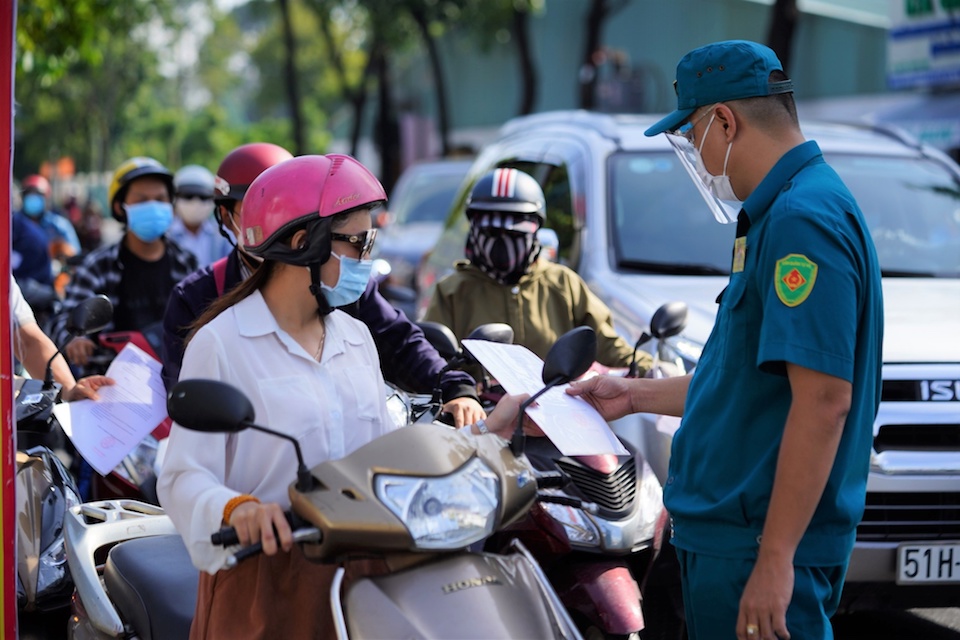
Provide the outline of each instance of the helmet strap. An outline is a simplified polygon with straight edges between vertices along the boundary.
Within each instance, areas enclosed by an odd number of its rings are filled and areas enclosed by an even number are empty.
[[[308,266],[311,276],[311,283],[309,289],[317,301],[319,314],[322,317],[329,314],[333,309],[327,301],[322,289],[320,275],[321,263],[317,262],[311,262]]]
[[[225,225],[221,211],[221,207],[226,208],[225,205],[217,204],[214,210],[214,215],[215,219],[218,224],[218,230],[221,236],[223,236],[234,249],[239,248],[236,239],[226,230]]]

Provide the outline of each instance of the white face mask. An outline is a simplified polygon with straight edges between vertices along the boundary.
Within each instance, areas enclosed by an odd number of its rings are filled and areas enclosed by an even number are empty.
[[[741,201],[734,192],[729,177],[726,173],[730,152],[732,148],[732,140],[728,145],[725,157],[722,175],[716,176],[710,173],[706,168],[701,155],[701,150],[710,127],[715,119],[715,113],[710,119],[701,139],[700,145],[695,150],[695,165],[698,176],[708,190],[717,198],[721,200],[737,202]]]
[[[188,227],[196,227],[200,225],[213,213],[213,209],[209,200],[197,199],[181,199],[176,200],[175,206],[175,210],[178,215]]]

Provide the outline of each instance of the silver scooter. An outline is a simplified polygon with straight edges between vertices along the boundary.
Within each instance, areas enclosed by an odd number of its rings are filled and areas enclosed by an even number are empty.
[[[580,638],[579,633],[536,561],[519,542],[501,554],[474,550],[483,539],[523,517],[541,495],[537,481],[552,485],[558,479],[538,473],[522,454],[523,433],[508,442],[496,436],[471,436],[432,422],[420,422],[386,434],[344,458],[307,469],[301,460],[290,490],[294,536],[308,558],[321,562],[356,556],[379,556],[395,569],[384,575],[362,578],[343,589],[341,569],[329,595],[318,595],[319,600],[332,602],[340,639],[389,637],[448,638]],[[189,628],[175,610],[177,596],[196,593],[196,570],[180,572],[186,552],[169,527],[169,519],[145,505],[112,501],[73,508],[67,526],[67,549],[72,571],[76,563],[77,606],[70,630],[72,638],[149,637],[180,638]],[[254,423],[253,409],[246,397],[229,385],[204,379],[178,382],[168,398],[168,414],[184,428],[232,433],[247,428],[271,431]],[[543,372],[546,389],[581,375],[593,361],[597,339],[590,329],[580,328],[561,338],[548,355]],[[103,559],[103,550],[125,527],[134,535],[149,536],[116,544]],[[228,528],[211,536],[227,547],[236,539]],[[233,556],[235,563],[260,551],[257,545],[239,549]]]

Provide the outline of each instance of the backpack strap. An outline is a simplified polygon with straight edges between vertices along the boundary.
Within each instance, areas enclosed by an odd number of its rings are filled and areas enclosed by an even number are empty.
[[[212,269],[215,281],[218,297],[223,295],[225,286],[227,263],[227,257],[223,257],[212,264]]]

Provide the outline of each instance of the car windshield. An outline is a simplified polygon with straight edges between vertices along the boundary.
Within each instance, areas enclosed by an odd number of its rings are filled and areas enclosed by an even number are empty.
[[[466,172],[466,168],[462,171],[451,171],[448,167],[441,170],[422,170],[408,176],[397,188],[389,202],[389,206],[396,223],[405,224],[424,222],[443,222],[450,211],[455,194]]]
[[[672,152],[658,153],[623,153],[612,157],[610,170],[611,220],[617,265],[621,269],[670,274],[725,274],[729,272],[735,225],[721,225],[715,221],[695,189],[690,188],[688,175]],[[960,186],[942,165],[928,159],[832,154],[826,157],[853,193],[863,212],[876,246],[881,268],[886,276],[910,276],[960,277]]]

